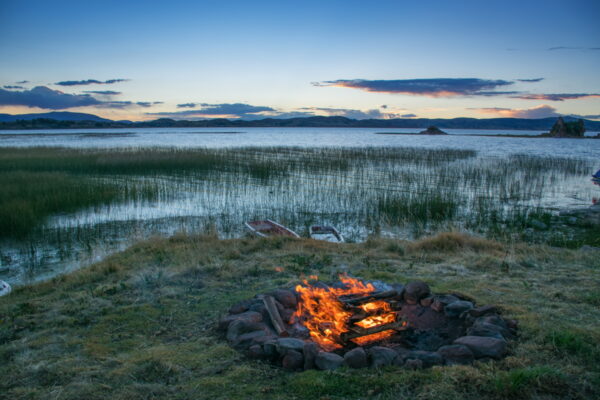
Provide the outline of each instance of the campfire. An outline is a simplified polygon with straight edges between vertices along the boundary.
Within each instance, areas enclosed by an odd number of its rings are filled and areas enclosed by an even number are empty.
[[[301,324],[308,329],[311,337],[322,348],[329,351],[347,346],[351,340],[356,344],[363,345],[390,337],[397,331],[404,330],[407,326],[407,322],[398,320],[398,315],[392,308],[393,303],[383,300],[398,297],[398,292],[394,290],[380,292],[370,283],[364,283],[360,280],[340,275],[340,280],[342,284],[340,288],[334,288],[314,286],[305,280],[303,285],[298,285],[295,289],[300,295],[300,300],[291,322]]]
[[[231,307],[228,315],[221,319],[219,326],[232,346],[251,357],[271,360],[287,369],[298,370],[314,368],[333,369],[343,365],[358,368],[370,365],[376,367],[393,364],[409,368],[420,368],[440,364],[466,364],[478,359],[499,359],[507,353],[507,342],[516,335],[516,321],[502,318],[494,305],[476,307],[473,299],[458,293],[432,294],[427,284],[418,280],[405,285],[363,280],[342,275],[337,282],[326,284],[311,276],[293,289],[280,289],[245,300]]]

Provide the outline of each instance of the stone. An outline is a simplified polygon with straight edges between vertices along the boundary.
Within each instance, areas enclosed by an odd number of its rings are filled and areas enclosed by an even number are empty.
[[[262,346],[260,344],[257,344],[250,346],[248,350],[248,357],[256,359],[260,359],[265,357],[266,356]]]
[[[316,369],[315,361],[316,357],[320,350],[318,345],[313,342],[306,342],[303,349],[304,361],[304,370],[312,369]]]
[[[514,319],[509,319],[505,320],[505,321],[507,325],[507,328],[512,330],[515,331],[518,327],[518,321]]]
[[[226,339],[231,342],[236,341],[237,337],[243,334],[256,331],[264,331],[265,327],[263,323],[259,322],[255,322],[247,320],[242,319],[238,319],[229,324],[227,331]]]
[[[404,368],[412,370],[422,369],[423,368],[423,364],[422,360],[418,359],[408,359],[403,363]]]
[[[237,314],[228,315],[220,319],[218,326],[218,329],[222,331],[226,331],[231,323],[236,320],[244,320],[252,322],[262,322],[263,318],[262,314],[252,311],[248,311]]]
[[[437,351],[445,360],[446,364],[451,365],[462,365],[471,364],[474,360],[474,356],[472,351],[467,347],[463,345],[456,344],[454,345],[449,345],[440,347]]]
[[[242,334],[236,337],[231,343],[232,347],[238,350],[243,350],[247,349],[253,345],[258,344],[256,339],[266,336],[266,332],[262,330],[258,331],[254,331],[247,333]]]
[[[453,295],[436,295],[435,297],[434,295],[434,300],[430,306],[431,308],[437,312],[442,312],[445,306],[456,301],[457,301],[461,300],[459,298]]]
[[[434,299],[434,300],[430,306],[431,309],[439,313],[443,312],[445,305],[445,304],[436,299]]]
[[[420,301],[420,305],[424,307],[430,307],[434,300],[433,296],[427,296],[429,297],[422,298]]]
[[[417,304],[421,298],[427,297],[430,293],[430,288],[425,282],[421,281],[414,281],[408,283],[405,287],[403,296],[405,301],[409,304]]]
[[[297,300],[295,295],[289,290],[282,289],[278,289],[270,293],[274,298],[286,308],[296,309],[297,304]]]
[[[498,359],[505,355],[507,351],[507,344],[505,340],[490,337],[474,336],[464,336],[455,340],[453,343],[463,345],[469,348],[473,353],[475,358],[480,359],[478,358],[488,357]]]
[[[344,358],[334,353],[331,353],[322,351],[317,354],[315,360],[315,364],[319,369],[324,370],[333,370],[338,368],[342,366],[344,362]]]
[[[239,314],[249,310],[249,307],[257,301],[254,299],[247,299],[239,302],[232,306],[228,310],[230,314]]]
[[[482,306],[474,308],[470,310],[469,311],[469,315],[473,316],[474,317],[480,317],[487,314],[493,314],[498,312],[496,306],[492,305],[484,305],[486,306]]]
[[[463,312],[468,311],[473,308],[473,303],[468,301],[460,300],[449,304],[444,307],[444,312],[447,317],[454,318],[459,317]]]
[[[416,304],[414,305],[406,305],[402,307],[400,314],[407,319],[410,327],[422,330],[434,329],[443,327],[446,323],[447,319],[444,314],[439,313],[428,307],[423,307]]]
[[[278,357],[277,346],[276,340],[271,340],[273,341],[268,341],[262,344],[263,351],[266,357],[273,359],[277,357]]]
[[[406,361],[413,359],[417,359],[422,361],[423,367],[427,368],[436,365],[441,365],[445,362],[442,356],[436,352],[424,351],[416,351],[411,351],[406,357]]]
[[[505,329],[508,327],[506,321],[501,317],[497,315],[487,315],[479,318],[474,322],[477,323],[487,323],[497,325]]]
[[[303,354],[299,352],[294,350],[289,350],[285,355],[282,360],[282,364],[283,368],[287,370],[292,371],[302,370],[304,366],[304,359]]]
[[[478,336],[495,337],[499,339],[506,339],[511,336],[509,330],[501,327],[501,326],[481,321],[483,322],[476,321],[471,328],[467,329],[467,334],[473,336]]]
[[[375,346],[369,349],[369,354],[371,358],[371,366],[377,368],[384,366],[391,365],[394,361],[398,354],[393,350],[387,347],[379,346]]]
[[[302,353],[304,346],[305,342],[299,339],[293,338],[280,338],[276,340],[278,352],[282,355],[286,355],[289,350],[294,350]]]
[[[354,349],[347,352],[344,356],[344,360],[346,365],[352,368],[364,368],[368,366],[367,354],[362,347],[358,347]]]

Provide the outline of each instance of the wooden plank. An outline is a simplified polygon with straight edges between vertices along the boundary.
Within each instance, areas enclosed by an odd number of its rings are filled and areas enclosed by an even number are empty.
[[[341,338],[344,342],[348,342],[350,340],[361,337],[381,332],[388,330],[403,331],[408,329],[408,326],[405,320],[398,321],[373,327],[365,329],[358,327],[352,327],[350,331],[342,333]]]
[[[340,298],[341,302],[347,305],[353,306],[365,304],[373,301],[385,299],[395,297],[400,294],[395,290],[386,291],[375,293],[363,297],[346,299]]]
[[[269,295],[264,295],[262,300],[271,319],[273,325],[276,331],[280,336],[287,332],[285,328],[285,325],[280,315],[276,305],[273,297]]]

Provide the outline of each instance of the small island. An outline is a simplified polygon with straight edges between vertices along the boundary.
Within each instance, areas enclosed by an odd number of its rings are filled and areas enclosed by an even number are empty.
[[[429,126],[427,129],[420,132],[418,133],[421,135],[447,135],[449,134],[441,130],[437,127],[432,125],[433,126]]]
[[[581,119],[576,120],[578,121],[567,122],[566,123],[562,117],[558,117],[556,122],[551,129],[549,133],[543,134],[541,136],[546,136],[558,138],[583,138],[585,135],[585,130],[586,132],[584,121]]]

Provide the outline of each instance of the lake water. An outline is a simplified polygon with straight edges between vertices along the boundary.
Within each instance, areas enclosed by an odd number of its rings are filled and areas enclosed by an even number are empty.
[[[395,173],[401,174],[408,171],[393,168],[384,171],[387,175],[357,170],[335,176],[317,177],[305,174],[293,175],[280,182],[266,183],[249,179],[240,184],[236,177],[226,175],[205,179],[179,181],[172,177],[164,177],[163,192],[159,199],[113,204],[50,217],[42,234],[25,241],[0,241],[0,279],[16,284],[46,279],[96,261],[137,241],[155,235],[171,235],[180,231],[201,232],[215,226],[222,237],[238,237],[244,234],[243,221],[255,218],[270,218],[285,221],[302,234],[310,223],[330,223],[342,229],[345,237],[359,242],[379,228],[371,225],[371,212],[380,194],[415,190],[415,186],[402,186],[404,182],[395,182]],[[476,204],[473,198],[479,196],[500,196],[506,207],[534,206],[556,211],[561,208],[582,208],[590,205],[592,197],[600,195],[598,188],[590,184],[589,175],[600,167],[600,140],[500,137],[491,135],[536,135],[542,132],[522,131],[447,130],[448,136],[435,136],[375,134],[381,132],[413,133],[419,129],[305,128],[149,128],[143,129],[0,131],[0,147],[17,147],[38,146],[88,148],[199,147],[214,148],[299,146],[307,148],[324,147],[397,147],[473,149],[478,156],[465,163],[449,163],[447,167],[455,174],[462,173],[461,168],[495,168],[513,154],[584,159],[589,161],[590,171],[568,176],[557,173],[539,180],[539,187],[530,193],[520,186],[521,199],[512,201],[507,194],[500,194],[487,188],[459,187],[463,191],[468,191],[462,206],[464,213]],[[430,168],[422,173],[431,175],[425,181],[430,192],[452,190],[447,187],[438,187],[437,172]],[[407,231],[388,229],[380,233],[409,239]],[[516,174],[511,185],[519,186],[519,179]]]
[[[449,136],[401,135],[391,135],[375,134],[379,132],[415,133],[420,129],[344,128],[145,128],[139,129],[37,130],[26,131],[12,130],[0,131],[0,146],[6,147],[13,146],[23,147],[30,146],[58,146],[86,148],[139,147],[155,146],[196,147],[283,146],[322,147],[410,146],[414,147],[475,149],[482,155],[501,156],[514,153],[524,153],[533,155],[578,157],[600,159],[600,140],[562,139],[543,138],[537,139],[502,137],[484,137],[472,135],[539,135],[542,131],[483,130],[447,129]],[[587,136],[594,136],[598,132],[587,132]]]

